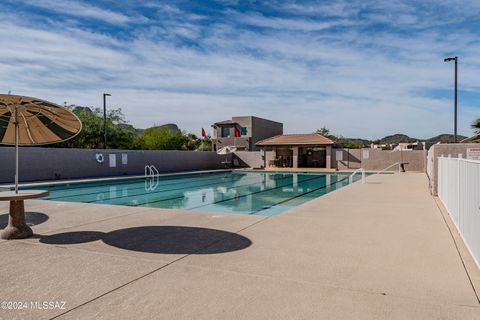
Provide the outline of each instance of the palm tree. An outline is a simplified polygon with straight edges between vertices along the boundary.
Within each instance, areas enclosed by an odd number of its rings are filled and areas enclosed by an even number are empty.
[[[476,133],[480,133],[480,118],[477,119],[473,122],[471,126],[476,132]]]

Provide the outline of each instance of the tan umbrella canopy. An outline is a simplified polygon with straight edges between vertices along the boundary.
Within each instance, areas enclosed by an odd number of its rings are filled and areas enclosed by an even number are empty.
[[[227,155],[232,153],[236,151],[237,149],[236,147],[232,146],[227,146],[220,148],[217,152],[217,154],[222,155]]]
[[[16,161],[15,190],[18,194],[18,145],[28,146],[50,144],[67,140],[78,134],[82,128],[82,124],[78,117],[67,109],[56,104],[39,99],[29,97],[21,96],[0,94],[0,144],[12,145],[16,145]]]
[[[222,155],[226,155],[225,164],[225,166],[227,166],[226,164],[228,161],[228,155],[231,154],[237,150],[237,148],[233,146],[227,146],[220,148],[217,152],[217,154]]]
[[[42,100],[28,97],[0,94],[0,144],[15,145],[15,127],[18,122],[19,138],[18,145],[39,145],[55,143],[63,141],[72,138],[80,132],[82,125],[78,117],[67,109],[58,105]]]

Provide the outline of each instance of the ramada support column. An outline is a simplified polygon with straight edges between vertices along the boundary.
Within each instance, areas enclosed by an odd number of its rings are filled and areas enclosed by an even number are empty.
[[[272,158],[267,160],[274,160],[274,163],[277,163],[275,162],[277,158],[277,151],[276,147],[273,147],[272,150],[272,154],[271,152]],[[267,164],[268,166],[268,161]]]
[[[332,167],[331,164],[331,159],[332,147],[330,146],[326,146],[326,168],[330,168]]]
[[[267,159],[266,148],[264,147],[263,146],[260,150],[261,156],[262,154],[263,162],[263,168],[267,169]]]
[[[296,147],[291,148],[293,149],[293,156],[292,167],[294,168],[298,168],[298,158],[299,152],[299,148],[298,146]]]

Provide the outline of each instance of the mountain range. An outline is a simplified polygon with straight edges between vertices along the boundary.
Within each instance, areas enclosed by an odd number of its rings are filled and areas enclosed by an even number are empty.
[[[454,143],[454,135],[450,134],[441,134],[437,136],[426,139],[414,138],[404,134],[393,134],[395,135],[390,135],[382,138],[378,140],[370,140],[359,138],[347,138],[345,139],[357,145],[362,146],[368,146],[373,143],[374,144],[387,144],[385,145],[393,144],[415,142],[419,141],[420,142],[425,142],[428,144],[435,144],[439,142],[442,143]],[[466,137],[461,135],[457,135],[458,142],[468,137]]]
[[[397,133],[398,134],[389,135],[377,140],[371,140],[360,138],[340,138],[344,141],[348,141],[358,147],[368,147],[372,144],[387,145],[403,143],[426,142],[427,145],[432,145],[438,143],[454,143],[454,136],[451,134],[441,134],[437,136],[426,139],[421,139],[408,136],[408,135]],[[123,127],[123,128],[133,132],[137,135],[140,135],[145,129],[137,128],[130,124],[124,123],[119,125]],[[179,127],[173,123],[169,123],[163,125],[155,126],[155,128],[166,128],[173,131],[180,131]],[[74,106],[73,109],[75,111],[83,111],[92,112],[91,108],[78,106]],[[459,142],[463,139],[468,138],[459,134],[457,137]]]

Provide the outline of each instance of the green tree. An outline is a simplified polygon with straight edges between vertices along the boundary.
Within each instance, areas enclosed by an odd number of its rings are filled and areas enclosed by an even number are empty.
[[[187,135],[186,133],[187,140],[185,148],[186,150],[205,151],[211,151],[212,149],[212,144],[211,137],[209,136],[202,138],[197,137],[195,134],[189,133]]]
[[[475,131],[475,132],[480,133],[480,118],[477,119],[473,122],[471,126]]]
[[[330,130],[324,126],[325,127],[323,127],[319,129],[317,129],[316,133],[328,138],[331,139],[331,137],[336,138],[330,134]]]
[[[129,125],[124,116],[120,108],[118,109],[114,109],[109,111],[107,115],[107,142],[108,148],[117,149],[133,149],[135,142],[137,139],[137,135],[133,126]]]
[[[136,148],[140,149],[149,150],[187,150],[187,146],[189,141],[188,137],[180,131],[174,131],[164,127],[154,127],[144,130],[138,139],[136,144]]]
[[[206,135],[208,136],[203,139],[200,139],[200,143],[198,147],[195,149],[198,151],[212,151],[212,142],[211,137],[210,135]]]
[[[134,149],[157,150],[182,150],[211,151],[211,139],[209,136],[204,139],[199,138],[195,134],[183,132],[177,129],[173,129],[168,126],[162,126],[145,129],[139,137],[135,128],[126,121],[121,109],[110,109],[107,114],[107,147],[111,149]],[[94,108],[82,107],[71,105],[69,109],[78,116],[82,123],[82,131],[74,138],[65,142],[53,145],[53,147],[78,148],[103,148],[103,111],[99,108]]]
[[[186,140],[185,149],[188,150],[198,150],[196,149],[200,146],[201,142],[196,135],[192,133],[189,133],[184,136],[186,136]]]
[[[355,149],[361,148],[362,147],[358,145],[345,138],[342,136],[338,136],[331,134],[329,129],[324,126],[316,131],[316,133],[328,138],[333,141],[339,146],[344,148]]]
[[[91,149],[98,148],[103,148],[103,124],[103,111],[99,108],[91,108],[71,106],[70,109],[78,116],[82,123],[82,130],[79,135],[72,139],[56,145],[57,147],[78,148],[87,148]],[[107,144],[108,148],[117,149],[130,149],[134,147],[134,143],[136,139],[135,129],[127,123],[121,109],[114,109],[107,112]]]

